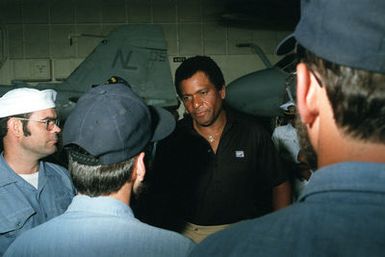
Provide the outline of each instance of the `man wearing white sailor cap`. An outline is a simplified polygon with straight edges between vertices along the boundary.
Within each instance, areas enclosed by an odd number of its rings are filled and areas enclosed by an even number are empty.
[[[296,124],[296,105],[294,101],[290,100],[280,106],[284,116],[287,121],[287,124],[280,126],[276,127],[273,132],[272,136],[272,140],[279,154],[286,166],[289,171],[290,176],[290,180],[293,188],[293,200],[297,200],[300,195],[304,189],[311,175],[311,170],[308,164],[304,161],[303,156],[303,150],[301,150],[300,143],[297,133]]]
[[[32,88],[17,88],[6,93],[0,99],[0,135],[3,141],[3,151],[0,158],[0,257],[16,237],[25,231],[54,217],[64,212],[74,196],[75,191],[66,169],[52,163],[41,161],[41,159],[52,154],[57,150],[58,134],[62,131],[58,126],[55,107],[56,91],[49,89],[40,91]]]

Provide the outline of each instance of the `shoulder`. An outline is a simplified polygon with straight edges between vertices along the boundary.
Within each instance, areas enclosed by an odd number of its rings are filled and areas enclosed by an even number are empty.
[[[280,134],[286,133],[284,132],[288,130],[287,129],[286,125],[282,126],[279,126],[274,128],[273,132],[273,136],[278,135],[282,135]]]
[[[53,173],[59,176],[68,177],[69,179],[69,173],[67,169],[59,165],[49,162],[43,162],[44,164],[45,169],[51,173],[51,174]]]
[[[65,168],[59,165],[49,162],[43,162],[44,164],[45,169],[49,175],[50,176],[54,176],[64,182],[67,187],[73,188],[72,180],[70,176],[69,171]]]
[[[40,234],[35,232],[39,232],[40,228],[41,225],[28,230],[27,230],[18,236],[13,242],[7,249],[3,257],[13,257],[30,256],[31,252],[30,252],[33,247],[34,242],[39,241],[41,237],[37,235],[43,235],[45,234]]]
[[[192,241],[178,233],[149,225],[135,218],[128,218],[121,217],[114,219],[110,219],[101,225],[106,228],[97,233],[104,236],[106,233],[111,235],[110,239],[112,240],[115,238],[116,243],[126,249],[130,249],[133,256],[168,256],[172,257],[177,256],[187,256],[195,245]],[[140,249],[146,249],[146,254],[141,253],[137,255],[135,253]],[[117,228],[116,224],[120,224]],[[114,235],[120,235],[118,236],[112,236]]]
[[[212,235],[195,247],[192,253],[191,257],[202,256],[211,256],[215,255],[228,256],[282,256],[284,251],[294,246],[293,241],[295,237],[295,233],[294,229],[286,229],[292,226],[296,229],[300,224],[300,219],[296,217],[297,210],[292,206],[284,209],[284,210],[272,213],[259,218],[243,221],[232,226],[227,229]]]
[[[187,115],[185,116],[177,122],[175,131],[174,131],[176,134],[181,133],[187,133],[192,131],[193,129],[193,121],[190,115]]]
[[[145,244],[150,248],[151,246],[159,250],[156,250],[157,253],[164,252],[164,253],[169,252],[168,254],[159,254],[162,256],[187,256],[192,250],[195,245],[191,240],[184,236],[180,234],[173,231],[167,230],[149,225],[141,222],[142,226],[143,237],[146,230],[148,238],[145,240]]]
[[[255,116],[238,111],[228,107],[225,108],[228,121],[230,123],[234,125],[234,127],[238,127],[242,129],[243,130],[248,130],[253,131],[256,133],[268,134],[271,133],[270,118],[266,118]]]
[[[271,132],[267,130],[265,126],[261,124],[260,118],[246,114],[238,112],[231,111],[227,111],[228,125],[226,125],[225,131],[226,135],[228,133],[231,135],[236,135],[238,139],[242,139],[246,144],[251,145],[265,146],[267,144],[271,141]]]
[[[177,143],[183,140],[183,141],[189,138],[194,133],[192,125],[192,120],[190,116],[186,116],[177,122],[175,130],[167,137],[159,142],[160,146],[161,145],[167,144],[166,145],[173,143]]]

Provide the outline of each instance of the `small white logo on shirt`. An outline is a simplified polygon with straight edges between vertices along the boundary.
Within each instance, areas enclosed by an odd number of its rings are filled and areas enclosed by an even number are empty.
[[[240,150],[236,151],[235,152],[235,156],[238,158],[244,158],[244,151]]]

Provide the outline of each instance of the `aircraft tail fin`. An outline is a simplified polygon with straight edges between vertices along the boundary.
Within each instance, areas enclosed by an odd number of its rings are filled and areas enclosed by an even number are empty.
[[[149,25],[123,25],[112,31],[106,38],[102,40],[92,52],[69,76],[64,82],[55,86],[58,91],[62,90],[82,94],[94,85],[97,85],[105,82],[112,76],[118,76],[126,80],[137,94],[141,96],[149,104],[161,106],[169,106],[177,104],[176,93],[174,87],[169,63],[167,55],[167,48],[162,29],[159,25],[147,24]],[[42,84],[43,88],[48,86]]]

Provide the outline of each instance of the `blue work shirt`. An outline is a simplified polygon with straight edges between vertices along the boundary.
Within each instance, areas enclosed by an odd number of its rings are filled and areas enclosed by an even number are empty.
[[[111,197],[96,197],[92,198],[84,195],[77,195],[73,200],[67,211],[63,214],[33,229],[28,231],[16,239],[14,243],[10,246],[4,257],[8,256],[21,257],[25,256],[48,257],[89,257],[150,256],[157,256],[174,257],[187,256],[194,245],[190,240],[177,233],[157,228],[143,223],[135,218],[130,207],[122,202]]]
[[[70,203],[74,195],[75,191],[67,170],[60,166],[50,163],[41,161],[39,165],[38,186],[38,190],[31,185],[13,171],[6,162],[2,153],[0,156],[0,257],[12,242],[22,233],[64,212]]]
[[[283,256],[287,257],[310,256],[336,256],[341,257],[384,256],[385,252],[385,164],[377,163],[364,163],[352,162],[337,164],[322,168],[313,174],[298,203],[286,208],[263,217],[242,222],[209,237],[194,249],[191,256],[240,256],[244,257],[251,256]]]

